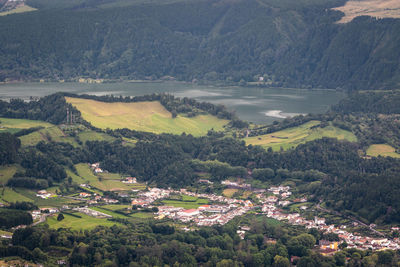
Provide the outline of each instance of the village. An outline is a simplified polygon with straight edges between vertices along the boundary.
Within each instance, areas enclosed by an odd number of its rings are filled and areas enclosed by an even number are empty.
[[[332,255],[338,251],[341,243],[345,243],[348,248],[354,248],[362,250],[380,250],[389,249],[396,250],[400,249],[400,238],[389,239],[364,236],[346,231],[346,225],[337,226],[326,223],[325,219],[316,216],[312,219],[306,219],[298,212],[291,212],[281,209],[295,202],[301,204],[307,202],[307,197],[293,198],[289,186],[271,186],[267,189],[257,189],[253,190],[257,199],[257,203],[253,203],[250,199],[237,199],[211,193],[196,193],[185,189],[175,190],[170,188],[166,189],[154,187],[141,191],[132,189],[133,195],[122,193],[118,195],[126,198],[130,197],[130,205],[136,209],[153,209],[156,220],[166,218],[186,224],[183,229],[188,231],[200,226],[224,225],[234,218],[245,214],[251,211],[257,211],[267,217],[286,222],[290,224],[303,226],[308,229],[315,228],[322,232],[336,234],[340,241],[327,241],[321,240],[319,248],[320,253],[324,255]],[[86,206],[72,207],[64,206],[60,209],[52,208],[44,208],[32,212],[33,219],[37,221],[36,224],[45,221],[46,216],[50,216],[64,210],[70,210],[79,212],[98,218],[112,218],[110,215],[91,209],[90,206],[106,204],[118,204],[120,200],[109,197],[105,197],[95,193],[81,192],[74,198],[85,202]],[[179,197],[186,196],[195,199],[203,199],[211,203],[200,205],[196,208],[186,208],[170,205],[165,205],[162,201],[172,197]],[[249,189],[252,185],[226,180],[220,183],[231,188]],[[46,199],[55,195],[43,190],[37,191],[37,196]],[[250,228],[243,226],[236,231],[242,239]],[[136,177],[127,177],[120,183],[132,184],[137,182]],[[93,173],[100,173],[104,171],[96,163],[91,165]],[[308,209],[308,205],[300,205],[298,210],[303,211]],[[199,183],[214,184],[211,181],[203,179],[198,181]],[[90,185],[81,183],[80,187],[84,189],[91,189]]]

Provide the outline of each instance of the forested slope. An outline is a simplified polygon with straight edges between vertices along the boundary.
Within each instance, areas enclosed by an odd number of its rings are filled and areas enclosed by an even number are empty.
[[[268,85],[283,86],[361,89],[371,88],[376,89],[397,87],[400,79],[399,56],[400,21],[395,19],[378,20],[362,16],[347,24],[336,24],[342,14],[329,8],[342,5],[345,0],[281,1],[272,0],[224,1],[213,0],[164,2],[152,1],[76,1],[68,2],[60,0],[51,3],[43,0],[33,0],[28,3],[41,10],[22,14],[0,17],[0,80],[47,78],[45,79],[68,79],[85,76],[94,78],[157,79],[167,75],[190,81],[194,79],[213,81],[217,80],[231,82],[249,82],[257,80],[257,76],[264,75]]]

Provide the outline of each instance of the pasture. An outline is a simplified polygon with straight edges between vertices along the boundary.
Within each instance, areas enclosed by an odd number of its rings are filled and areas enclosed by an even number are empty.
[[[48,217],[46,221],[50,228],[56,229],[63,228],[69,228],[73,230],[89,230],[93,229],[97,226],[100,225],[108,227],[115,225],[123,226],[121,224],[104,219],[92,217],[82,213],[73,213],[83,218],[74,217],[68,214],[63,214],[65,218],[61,221],[57,221],[57,215]]]
[[[400,158],[400,154],[398,153],[396,153],[395,148],[387,144],[373,144],[375,145],[371,145],[367,150],[367,155],[370,156],[376,157],[379,156],[387,157]]]
[[[0,184],[6,184],[10,178],[12,178],[15,173],[16,173],[18,168],[17,165],[2,165],[4,166],[0,166]]]
[[[180,115],[172,119],[172,114],[163,106],[157,101],[151,101],[131,103],[125,103],[119,102],[113,103],[109,103],[86,99],[66,97],[66,101],[70,103],[80,111],[83,118],[94,126],[103,129],[109,128],[111,129],[126,128],[137,131],[152,132],[158,134],[162,133],[181,134],[184,132],[196,136],[206,135],[209,130],[221,131],[228,122],[227,120],[223,120],[211,115],[200,115],[190,118]]]
[[[60,142],[69,143],[74,146],[77,147],[78,145],[76,141],[75,141],[73,137],[67,136],[64,133],[59,127],[55,126],[52,126],[47,128],[36,131],[27,135],[21,136],[20,138],[22,147],[23,146],[33,146],[42,141],[48,142],[49,141]]]
[[[164,205],[177,207],[181,207],[185,209],[196,209],[201,206],[209,203],[209,199],[193,198],[192,197],[188,198],[188,196],[182,196],[182,200],[163,200],[162,202]]]
[[[96,176],[92,171],[88,165],[84,163],[74,165],[77,169],[78,175],[75,174],[70,171],[66,172],[71,176],[72,180],[80,184],[82,183],[86,183],[93,187],[98,189],[102,191],[112,191],[129,190],[134,189],[141,190],[145,189],[145,185],[140,183],[134,184],[125,184],[120,181],[124,178],[120,174],[112,173],[100,173]]]
[[[231,198],[237,191],[238,193],[238,189],[231,189],[227,188],[229,189],[224,189],[222,194],[226,197]]]
[[[12,202],[21,201],[30,202],[34,202],[31,198],[27,197],[24,195],[17,192],[13,189],[8,187],[3,187],[5,188],[0,188],[0,198],[1,200],[9,203]]]
[[[352,133],[348,131],[330,125],[324,128],[316,127],[321,123],[318,121],[311,121],[299,126],[286,129],[272,133],[263,135],[245,138],[244,139],[247,145],[259,145],[266,149],[271,148],[275,151],[279,151],[281,147],[285,150],[296,147],[301,144],[318,139],[325,137],[336,138],[340,140],[344,139],[353,142],[357,141],[356,136]]]
[[[100,133],[93,131],[83,131],[85,132],[80,132],[78,135],[79,140],[83,143],[84,143],[87,141],[103,141],[112,142],[116,140],[115,138],[104,133]]]
[[[4,118],[0,118],[0,132],[3,131],[13,131],[22,129],[26,129],[34,127],[42,127],[46,128],[55,126],[49,123],[37,120],[19,119]]]

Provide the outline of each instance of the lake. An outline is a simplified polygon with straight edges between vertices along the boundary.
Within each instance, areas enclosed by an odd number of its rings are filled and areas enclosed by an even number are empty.
[[[228,87],[204,86],[186,83],[172,82],[137,82],[133,83],[125,82],[117,83],[90,84],[82,83],[26,83],[4,84],[0,84],[0,99],[20,98],[28,100],[30,96],[39,97],[51,94],[57,92],[67,92],[79,94],[108,95],[110,94],[128,96],[133,96],[163,92],[170,93],[178,97],[190,97],[200,101],[204,101],[227,106],[229,110],[234,111],[241,119],[252,122],[263,124],[267,124],[271,123],[275,120],[280,120],[284,118],[300,114],[315,113],[323,113],[328,110],[330,105],[338,103],[345,95],[344,93],[332,90],[316,90],[294,89],[270,88]]]

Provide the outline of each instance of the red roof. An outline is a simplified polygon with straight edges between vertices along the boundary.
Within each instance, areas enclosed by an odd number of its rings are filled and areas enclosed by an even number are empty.
[[[191,213],[197,211],[196,209],[189,209],[184,211],[186,213]]]

